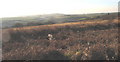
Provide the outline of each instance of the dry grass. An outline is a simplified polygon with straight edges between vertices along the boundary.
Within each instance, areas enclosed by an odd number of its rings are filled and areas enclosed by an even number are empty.
[[[17,28],[7,29],[4,31],[8,32],[9,40],[8,39],[5,43],[3,38],[3,59],[6,60],[10,60],[14,59],[19,60],[25,59],[24,60],[61,60],[114,60],[118,59],[118,50],[117,48],[119,44],[118,43],[118,20],[108,21],[109,20],[105,20],[101,21],[86,21],[70,23],[59,24],[47,25],[39,26],[27,27]],[[52,40],[48,40],[47,34],[51,34],[53,35],[53,39]],[[4,33],[3,36],[5,36]]]

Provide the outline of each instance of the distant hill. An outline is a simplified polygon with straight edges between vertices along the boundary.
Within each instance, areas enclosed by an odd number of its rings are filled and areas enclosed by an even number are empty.
[[[88,14],[71,14],[73,15],[69,14],[53,14],[39,15],[33,16],[19,17],[14,17],[6,18],[2,18],[0,21],[3,21],[1,22],[0,23],[1,25],[2,23],[2,27],[0,28],[7,28],[16,27],[31,26],[44,25],[51,24],[62,23],[71,22],[82,21],[89,20],[102,19],[103,20],[108,19],[106,20],[111,19],[115,19],[117,16],[117,12],[113,13],[102,13]]]

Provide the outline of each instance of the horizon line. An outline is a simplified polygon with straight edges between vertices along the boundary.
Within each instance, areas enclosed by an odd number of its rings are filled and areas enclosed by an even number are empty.
[[[118,11],[115,11],[111,12],[99,12],[87,13],[77,13],[79,14],[75,13],[70,13],[72,14],[68,13],[70,14],[64,13],[55,13],[43,14],[39,14],[29,15],[17,16],[12,16],[8,17],[10,16],[4,17],[0,17],[0,19],[5,18],[11,18],[24,17],[30,17],[34,16],[47,15],[57,14],[70,15],[79,15],[90,14],[94,14],[107,13],[118,13]]]

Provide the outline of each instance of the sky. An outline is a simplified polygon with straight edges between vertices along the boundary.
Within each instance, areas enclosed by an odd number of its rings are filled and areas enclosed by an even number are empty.
[[[10,17],[25,16],[35,15],[50,14],[56,13],[67,14],[80,14],[95,13],[110,12],[117,12],[118,10],[118,4],[119,0],[0,0],[0,18],[3,17]]]

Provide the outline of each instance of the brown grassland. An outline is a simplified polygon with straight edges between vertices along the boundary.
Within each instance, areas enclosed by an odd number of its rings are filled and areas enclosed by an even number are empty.
[[[118,39],[119,35],[118,36],[119,23],[117,19],[109,21],[110,20],[93,20],[77,22],[67,23],[57,24],[45,25],[37,26],[25,27],[17,28],[3,29],[3,34],[2,32],[3,38],[3,42],[2,46],[3,54],[3,60],[114,60],[118,59],[118,50],[118,46],[120,46],[118,43]],[[52,34],[53,36],[52,40],[49,40],[48,38],[48,34]]]

